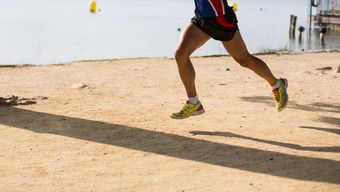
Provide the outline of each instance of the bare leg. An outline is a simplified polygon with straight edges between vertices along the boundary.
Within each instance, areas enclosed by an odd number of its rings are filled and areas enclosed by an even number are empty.
[[[210,36],[209,36],[197,27],[191,23],[190,23],[183,32],[183,33],[179,41],[179,43],[174,53],[177,64],[180,77],[184,85],[188,97],[195,97],[197,94],[195,84],[195,71],[190,59],[190,55],[197,49],[200,47],[210,39]]]
[[[223,41],[222,43],[225,48],[232,57],[242,66],[248,68],[267,81],[271,86],[275,85],[277,81],[268,67],[265,62],[254,56],[249,53],[243,40],[239,31],[238,30],[232,40],[228,41]]]

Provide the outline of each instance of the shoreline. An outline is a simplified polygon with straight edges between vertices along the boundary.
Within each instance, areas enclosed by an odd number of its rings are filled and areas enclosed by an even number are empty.
[[[126,60],[147,59],[173,59],[173,57],[137,57],[135,58],[125,58],[109,59],[89,60],[81,60],[66,62],[50,64],[0,64],[0,68],[21,67],[44,66],[49,65],[62,65],[74,63],[85,62],[96,62],[107,61]],[[251,54],[257,56],[266,55],[277,55],[298,54],[319,53],[340,53],[340,49],[329,49],[325,50],[319,50],[299,51],[273,51],[263,52],[253,53]],[[231,55],[225,54],[213,54],[211,55],[210,55],[191,56],[191,58],[205,58],[224,57],[228,57]]]

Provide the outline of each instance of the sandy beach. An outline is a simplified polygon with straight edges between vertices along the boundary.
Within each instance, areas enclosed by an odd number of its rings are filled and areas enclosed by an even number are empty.
[[[340,74],[338,70],[340,63],[340,51],[325,51],[324,52],[278,53],[257,55],[268,64],[275,76],[288,78],[289,84],[288,92],[290,99],[288,106],[283,112],[276,112],[271,90],[266,82],[247,69],[240,67],[230,56],[200,57],[192,58],[196,71],[196,80],[198,93],[207,113],[182,120],[174,120],[169,117],[170,113],[181,108],[186,98],[184,88],[180,80],[174,59],[164,58],[146,58],[76,62],[54,65],[22,66],[0,66],[0,192],[25,191],[110,191],[135,192],[139,191],[172,192],[213,192],[217,191],[246,192],[340,192]]]

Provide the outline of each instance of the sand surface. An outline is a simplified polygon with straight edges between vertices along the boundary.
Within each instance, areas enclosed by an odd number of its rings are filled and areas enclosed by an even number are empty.
[[[161,58],[79,62],[56,65],[0,67],[0,95],[2,99],[0,109],[0,192],[27,191],[155,191],[194,192],[199,191],[212,192],[216,191],[299,192],[310,192],[315,191],[340,192],[340,74],[336,71],[340,63],[340,51],[323,52],[259,55],[269,66],[277,77],[286,77],[289,82],[288,92],[290,99],[288,107],[282,112],[276,112],[270,87],[252,72],[239,66],[231,57],[200,57],[192,59],[196,69],[196,81],[199,96],[206,110],[205,114],[182,120],[172,120],[168,114],[181,108],[186,96],[173,59]]]

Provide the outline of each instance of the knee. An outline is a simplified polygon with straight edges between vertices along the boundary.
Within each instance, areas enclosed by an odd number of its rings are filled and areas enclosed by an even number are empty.
[[[241,57],[234,58],[235,61],[240,64],[240,66],[247,68],[250,68],[256,58],[253,56],[249,54],[250,55],[248,55]]]
[[[185,50],[181,48],[177,48],[174,52],[174,57],[177,62],[177,64],[182,63],[181,61],[189,59],[189,58],[191,54],[189,53]]]

